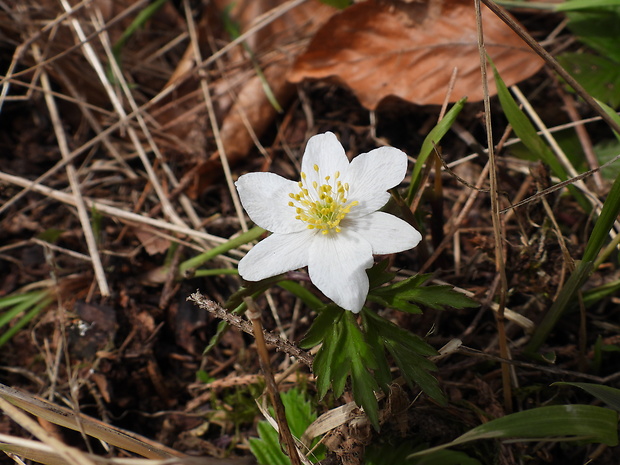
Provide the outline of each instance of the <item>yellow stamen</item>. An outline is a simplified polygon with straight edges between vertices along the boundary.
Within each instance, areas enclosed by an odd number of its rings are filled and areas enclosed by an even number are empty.
[[[295,208],[295,218],[307,224],[307,228],[320,230],[324,236],[332,232],[337,233],[341,232],[340,224],[350,211],[352,207],[358,205],[358,201],[348,201],[349,184],[338,181],[341,172],[336,171],[332,176],[324,176],[325,184],[319,184],[316,180],[309,184],[306,180],[306,173],[301,173],[301,180],[298,184],[300,190],[298,194],[290,193],[289,197],[295,201],[287,204]],[[319,166],[315,164],[312,169],[319,174]]]

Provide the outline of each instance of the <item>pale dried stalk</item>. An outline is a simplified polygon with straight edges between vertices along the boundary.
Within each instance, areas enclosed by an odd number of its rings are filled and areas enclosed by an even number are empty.
[[[141,215],[120,209],[92,199],[85,197],[84,202],[90,208],[95,208],[100,212],[119,219],[138,224],[144,224],[186,235],[195,239],[202,239],[217,243],[226,243],[228,239],[223,238],[189,228],[185,226],[176,225],[165,221]],[[75,202],[73,196],[41,184],[24,179],[17,176],[11,175],[0,171],[0,180],[19,186],[26,188],[64,203],[75,206]]]
[[[79,218],[87,245],[93,268],[100,292],[103,297],[110,297],[110,290],[103,267],[99,253],[97,243],[92,228],[90,220],[82,194],[77,176],[76,170],[72,163],[68,162],[66,166],[66,172],[73,195]],[[69,156],[69,149],[66,137],[54,98],[47,92],[52,88],[46,71],[43,71],[41,75],[41,83],[45,92],[44,96],[48,109],[60,151],[63,159],[68,160]],[[38,61],[41,57],[40,51],[37,45],[33,44],[32,48],[34,57]]]
[[[245,218],[239,197],[234,185],[230,168],[226,154],[226,149],[223,144],[217,119],[210,91],[208,85],[207,76],[202,68],[199,72],[201,88],[203,94],[203,98],[207,109],[210,122],[226,181],[236,213],[243,231],[247,231],[248,227]],[[190,36],[195,59],[198,64],[202,61],[196,29],[191,10],[189,6],[188,0],[184,0],[184,7]]]
[[[86,455],[77,449],[66,445],[56,438],[50,433],[43,428],[34,420],[2,397],[0,397],[0,408],[9,417],[44,443],[50,447],[57,453],[70,465],[95,465],[95,462],[91,461]]]
[[[245,297],[244,300],[248,308],[247,315],[252,325],[255,340],[261,368],[263,372],[267,390],[276,415],[279,437],[286,447],[286,451],[292,464],[293,465],[302,465],[301,457],[304,456],[297,448],[288,424],[283,403],[271,369],[269,353],[266,345],[265,330],[263,329],[260,310],[256,306],[251,297]]]
[[[95,50],[89,42],[79,21],[75,17],[70,17],[69,22],[74,30],[80,42],[85,56],[88,61],[95,71],[101,82],[116,112],[125,123],[127,131],[131,140],[146,171],[149,179],[162,205],[163,211],[171,220],[180,225],[186,226],[170,203],[160,183],[137,134],[134,128],[130,125],[124,108],[107,77],[105,70]],[[146,136],[148,131],[139,111],[136,111],[136,118],[144,131]],[[59,0],[67,13],[72,13],[73,9],[67,0]],[[113,58],[110,62],[114,71],[116,62]],[[115,73],[117,78],[119,73]]]
[[[107,58],[116,79],[120,85],[123,92],[132,109],[135,113],[135,117],[153,153],[159,161],[162,170],[168,179],[173,188],[179,187],[179,183],[171,169],[159,149],[144,118],[145,112],[141,111],[130,90],[126,80],[114,56],[110,42],[107,33],[103,27],[103,20],[95,15],[91,15],[92,20],[95,25],[98,25],[102,32],[98,37],[105,50]],[[182,192],[178,199],[180,203],[195,229],[203,229],[201,220],[195,211],[191,201]],[[149,174],[149,180],[158,182],[154,185],[157,193],[157,185],[161,191],[168,205],[172,208],[167,196],[163,191],[158,179],[153,178],[155,172],[151,169],[152,174]],[[181,224],[186,224],[177,216],[171,218]],[[165,204],[162,201],[162,208],[166,214]],[[150,167],[150,162],[145,154],[145,158]],[[115,94],[109,98],[116,98]]]
[[[491,112],[487,76],[487,58],[484,40],[480,0],[474,0],[474,4],[476,15],[478,48],[479,48],[483,91],[484,99],[485,121],[489,162],[489,169],[491,212],[494,234],[496,268],[500,278],[499,309],[496,315],[500,353],[503,358],[511,359],[508,349],[504,322],[506,301],[508,288],[503,251],[503,240],[502,227],[499,212],[499,200],[497,176],[497,167],[494,150],[491,122]],[[510,366],[502,363],[502,379],[505,409],[507,413],[512,413],[512,389],[510,377]]]
[[[191,301],[211,313],[218,318],[223,320],[236,327],[240,330],[250,335],[254,336],[254,332],[251,324],[237,315],[232,314],[215,302],[207,299],[198,291],[189,296],[187,300]],[[284,352],[296,358],[301,362],[311,368],[312,366],[313,357],[309,354],[288,341],[281,338],[268,331],[264,331],[265,340],[267,344],[275,346],[277,350]]]

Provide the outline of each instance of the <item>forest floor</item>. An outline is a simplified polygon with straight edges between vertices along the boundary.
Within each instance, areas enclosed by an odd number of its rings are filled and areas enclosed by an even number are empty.
[[[221,321],[186,299],[197,290],[222,306],[244,285],[235,268],[250,245],[218,248],[253,227],[238,201],[233,182],[245,172],[270,171],[297,181],[304,148],[310,136],[331,130],[351,157],[388,144],[408,153],[410,174],[424,140],[444,112],[465,95],[470,98],[437,148],[445,166],[434,155],[428,159],[411,208],[424,239],[419,246],[389,259],[398,280],[416,273],[431,273],[430,284],[448,283],[480,304],[477,308],[426,309],[417,315],[371,306],[385,317],[421,337],[437,350],[458,338],[463,346],[438,360],[435,375],[449,403],[441,406],[414,386],[394,384],[395,396],[381,403],[382,429],[333,427],[324,464],[402,463],[402,444],[437,446],[494,417],[551,404],[601,404],[576,387],[551,386],[558,381],[597,383],[620,388],[620,271],[617,248],[604,255],[578,295],[544,339],[540,352],[554,355],[553,363],[527,357],[523,351],[583,255],[598,214],[619,171],[617,162],[577,183],[542,196],[535,195],[561,180],[512,133],[492,83],[490,105],[499,197],[500,225],[494,228],[489,182],[489,157],[476,34],[465,50],[444,44],[432,53],[429,41],[456,23],[475,28],[474,16],[461,17],[462,0],[411,2],[391,0],[371,2],[376,15],[357,9],[352,23],[332,23],[336,10],[317,1],[250,0],[235,2],[101,0],[83,1],[0,2],[0,335],[0,383],[139,435],[154,448],[179,457],[181,463],[254,463],[248,444],[264,417],[256,403],[265,389],[254,337],[232,328],[206,353]],[[618,146],[608,125],[531,51],[495,55],[495,25],[488,23],[488,51],[509,87],[518,84],[527,113],[549,130],[552,152],[567,154],[568,178],[591,170],[616,155]],[[481,463],[585,464],[590,456],[603,465],[617,464],[618,447],[555,441],[501,443],[486,439],[462,449]],[[265,328],[297,345],[310,326],[316,314],[288,290],[274,285],[256,300]],[[554,55],[583,49],[561,13],[532,7],[511,10],[525,28]],[[343,397],[317,400],[313,371],[288,354],[271,350],[271,365],[283,393],[297,386],[318,416],[354,400],[346,389]],[[130,454],[52,424],[43,416],[37,424],[61,443],[105,458],[123,458]],[[7,410],[0,418],[0,443],[9,437],[42,438]],[[401,41],[419,41],[422,55],[380,58],[383,40],[399,49]],[[500,340],[508,342],[512,407],[506,404]],[[332,36],[356,57],[366,52],[372,57],[346,62],[325,36]],[[302,270],[289,275],[327,303]],[[501,293],[505,293],[506,332],[497,330]],[[502,274],[498,272],[496,231],[501,231]],[[391,21],[402,21],[409,35],[400,39]],[[196,268],[188,259],[216,250]],[[402,77],[403,59],[419,67]],[[0,463],[23,463],[7,454]],[[412,179],[409,174],[401,186],[404,194]]]

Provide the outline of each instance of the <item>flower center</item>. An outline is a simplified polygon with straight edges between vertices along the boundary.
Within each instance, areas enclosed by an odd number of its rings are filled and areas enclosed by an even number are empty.
[[[289,193],[290,200],[288,205],[295,208],[296,214],[295,218],[306,223],[308,229],[318,229],[323,234],[327,234],[331,231],[341,232],[340,223],[358,202],[354,201],[349,202],[347,198],[349,187],[348,183],[343,183],[338,179],[341,173],[337,172],[332,176],[325,176],[323,185],[314,180],[311,185],[306,181],[307,175],[302,171],[301,180],[298,184],[300,189],[299,194]],[[319,167],[315,164],[313,168],[319,174]]]

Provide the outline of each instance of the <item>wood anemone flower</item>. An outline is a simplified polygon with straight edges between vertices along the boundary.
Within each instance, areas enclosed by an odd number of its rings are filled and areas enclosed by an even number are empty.
[[[311,281],[329,298],[342,308],[358,314],[367,298],[369,283],[365,270],[373,265],[373,254],[387,254],[399,252],[415,247],[421,241],[421,234],[406,222],[390,214],[378,211],[391,197],[387,190],[401,184],[407,169],[407,158],[404,152],[392,147],[382,147],[360,155],[349,162],[342,146],[333,133],[328,132],[309,139],[302,161],[301,181],[293,182],[273,173],[250,173],[241,176],[236,183],[242,204],[253,222],[273,233],[258,244],[239,262],[239,275],[249,281],[256,281],[307,266]]]

